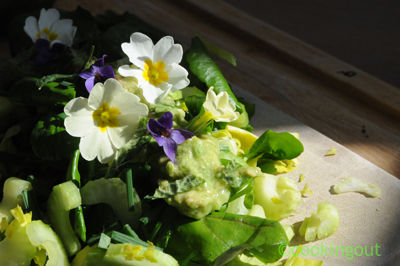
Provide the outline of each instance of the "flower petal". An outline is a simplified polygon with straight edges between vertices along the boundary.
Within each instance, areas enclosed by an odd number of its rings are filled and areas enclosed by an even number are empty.
[[[112,145],[110,141],[106,132],[101,132],[99,128],[94,128],[88,136],[82,137],[79,144],[79,148],[83,158],[89,161],[93,160],[97,157],[101,163],[105,163],[109,161],[113,158],[115,153],[115,149]]]
[[[170,138],[174,140],[177,144],[180,144],[184,142],[185,140],[190,138],[194,136],[195,135],[191,132],[186,130],[180,129],[173,129],[170,134]]]
[[[98,67],[98,72],[102,77],[103,78],[114,78],[115,76],[114,71],[112,67],[113,66],[107,65],[103,66]],[[95,65],[94,67],[96,67]]]
[[[118,68],[118,72],[121,76],[126,77],[136,77],[138,80],[139,78],[143,79],[142,74],[143,72],[144,71],[138,68],[133,68],[128,65],[123,65]]]
[[[37,20],[35,17],[31,16],[28,16],[25,21],[24,30],[27,34],[32,40],[34,42],[38,39],[37,37],[37,33],[39,33],[39,29]]]
[[[93,87],[94,87],[95,80],[95,76],[92,76],[88,78],[85,82],[85,86],[87,90],[90,93],[91,92]]]
[[[64,111],[68,117],[64,121],[64,125],[68,133],[73,136],[78,137],[87,136],[90,132],[95,126],[92,117],[92,110],[88,106],[86,98],[80,97],[72,100],[64,107]]]
[[[163,149],[168,158],[174,163],[175,163],[175,158],[177,147],[177,143],[171,139],[167,138],[163,146]]]
[[[172,91],[174,91],[182,89],[188,86],[190,82],[188,78],[188,73],[186,69],[181,66],[176,64],[173,64],[169,66],[167,71],[168,75],[168,83],[172,84]]]
[[[168,131],[168,128],[167,128],[156,120],[154,119],[150,119],[148,122],[147,127],[148,131],[154,136],[152,137],[158,137],[162,136],[163,133]],[[162,144],[159,143],[160,147]]]
[[[113,93],[113,98],[108,102],[111,106],[116,107],[120,110],[122,114],[134,114],[141,117],[149,115],[148,114],[148,107],[144,104],[140,102],[140,98],[134,94],[126,91],[126,90],[122,88],[122,87],[119,82],[114,89],[115,93]],[[106,89],[108,89],[108,85],[106,85]],[[114,80],[116,83],[117,81],[113,79],[110,80]]]
[[[183,54],[183,49],[181,45],[179,44],[174,44],[174,39],[170,36],[166,36],[162,38],[155,44],[154,48],[154,52],[153,61],[156,62],[161,61],[168,65],[171,64],[175,63],[177,64],[181,62]]]
[[[157,87],[154,86],[147,82],[144,82],[137,85],[142,89],[143,96],[146,100],[148,103],[152,104],[156,103],[157,99],[162,95],[164,94],[164,92],[161,88]]]
[[[47,11],[43,8],[42,7],[40,14],[38,25],[39,26],[39,30],[41,31],[45,28],[46,28],[50,29],[53,24],[60,18],[60,14],[58,10],[53,8],[48,9]]]
[[[56,33],[58,35],[56,40],[51,44],[53,44],[58,42],[70,47],[73,43],[73,40],[75,36],[77,28],[74,26],[72,26],[72,22],[73,23],[71,19],[63,19],[61,20],[57,20],[53,25],[51,28],[51,31]]]
[[[103,102],[105,102],[104,96],[105,92],[105,87],[103,83],[98,82],[95,85],[92,89],[89,95],[88,102],[89,107],[93,109],[97,109]]]
[[[158,119],[158,121],[165,129],[170,130],[172,128],[173,124],[173,116],[171,112],[165,112],[162,117]]]
[[[77,75],[80,77],[84,79],[87,79],[95,75],[95,72],[93,68],[90,68],[90,69],[79,74]]]
[[[130,114],[126,115],[122,115],[118,117],[118,122],[120,123],[119,127],[112,128],[108,128],[107,131],[110,139],[115,148],[119,149],[120,148],[124,145],[131,139],[133,134],[137,128],[140,120],[140,116],[133,114]]]
[[[130,37],[130,43],[122,43],[121,47],[123,51],[129,58],[130,62],[139,67],[143,69],[146,59],[151,59],[152,61],[153,55],[153,46],[154,48],[153,42],[149,37],[139,32],[134,32]]]

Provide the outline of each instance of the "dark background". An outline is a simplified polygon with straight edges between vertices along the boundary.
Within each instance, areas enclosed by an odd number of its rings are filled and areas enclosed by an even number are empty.
[[[277,28],[352,65],[373,75],[395,86],[400,88],[400,1],[392,0],[308,0],[304,1],[296,0],[224,0],[228,3]]]

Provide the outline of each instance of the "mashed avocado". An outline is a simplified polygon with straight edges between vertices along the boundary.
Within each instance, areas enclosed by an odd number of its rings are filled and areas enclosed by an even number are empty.
[[[177,208],[182,213],[192,218],[199,219],[205,216],[211,212],[219,209],[224,203],[228,201],[230,194],[230,190],[229,186],[221,176],[224,167],[221,163],[219,157],[220,151],[217,139],[211,136],[205,135],[201,137],[192,137],[177,147],[176,159],[176,165],[169,161],[166,168],[170,178],[174,180],[190,175],[201,178],[205,181],[202,185],[196,187],[189,191],[177,194],[174,196],[166,199],[167,203]]]

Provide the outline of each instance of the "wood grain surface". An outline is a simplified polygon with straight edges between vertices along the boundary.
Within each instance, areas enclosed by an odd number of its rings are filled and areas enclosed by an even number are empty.
[[[230,82],[252,93],[270,104],[343,145],[392,174],[400,178],[400,91],[352,66],[338,60],[256,19],[221,1],[211,0],[198,1],[192,0],[172,0],[124,1],[56,0],[55,7],[73,10],[78,4],[98,14],[110,8],[118,12],[129,11],[156,27],[171,35],[186,47],[190,44],[190,38],[195,35],[200,35],[210,42],[222,47],[236,55],[238,62],[237,67],[218,61],[224,74]]]

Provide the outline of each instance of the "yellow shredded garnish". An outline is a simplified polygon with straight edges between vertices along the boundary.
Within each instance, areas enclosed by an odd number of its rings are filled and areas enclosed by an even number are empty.
[[[33,259],[36,264],[40,266],[44,266],[46,262],[47,258],[47,253],[45,249],[40,249],[36,255]]]
[[[149,245],[149,246],[144,253],[144,257],[149,261],[153,262],[157,262],[157,261],[154,255],[155,248],[153,243],[149,241],[147,241]]]
[[[32,212],[31,212],[24,214],[23,210],[22,209],[18,204],[17,207],[11,210],[10,211],[10,212],[14,217],[20,224],[21,226],[25,226],[32,221]]]
[[[337,152],[336,148],[332,147],[325,155],[326,156],[332,156],[337,154]]]
[[[312,191],[308,189],[309,185],[307,182],[304,186],[303,190],[300,191],[303,197],[304,196],[307,194],[313,194],[313,193]]]
[[[140,261],[144,259],[144,255],[143,257],[140,253],[139,255],[140,250],[141,252],[142,246],[138,245],[126,244],[124,247],[125,259],[128,260],[136,260]]]
[[[304,175],[302,174],[300,174],[298,182],[300,182],[304,181]]]

